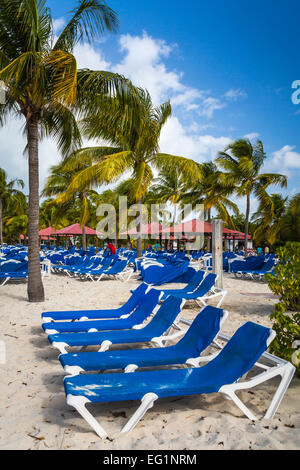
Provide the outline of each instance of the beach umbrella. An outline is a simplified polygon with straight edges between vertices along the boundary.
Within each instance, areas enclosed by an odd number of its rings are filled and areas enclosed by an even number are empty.
[[[208,222],[197,219],[193,219],[167,228],[162,229],[162,233],[169,233],[173,236],[176,236],[176,234],[181,234],[181,233],[194,235],[201,233],[208,234],[212,234],[212,224]],[[245,235],[241,232],[223,227],[223,234],[230,236],[236,235],[237,236],[243,236]]]
[[[193,235],[201,233],[212,233],[212,225],[207,222],[205,222],[199,219],[192,219],[192,220],[180,223],[171,227],[165,227],[162,231],[165,237],[168,233],[171,236],[176,237],[176,235],[182,236],[182,234],[188,235]]]
[[[55,236],[70,236],[81,235],[83,234],[83,230],[80,225],[81,224],[77,223],[64,228],[57,231],[52,234]],[[85,234],[88,235],[102,235],[104,234],[100,232],[85,226]]]
[[[83,235],[83,230],[80,225],[81,224],[77,223],[64,228],[57,231],[53,234],[54,236],[71,237],[78,235],[81,236]],[[103,233],[89,227],[85,226],[84,231],[86,236],[99,236],[103,235]],[[96,246],[97,244],[97,238],[96,240]]]
[[[157,222],[153,222],[151,223],[142,225],[141,228],[140,233],[143,235],[149,235],[151,239],[152,234],[153,236],[162,234],[163,231],[165,227],[159,223]],[[126,232],[121,233],[120,235],[137,235],[137,229],[135,226],[134,228]]]
[[[51,227],[44,228],[46,229],[41,229],[39,232],[39,236],[42,237],[47,237],[53,235],[53,234],[55,230],[54,228],[50,226]]]

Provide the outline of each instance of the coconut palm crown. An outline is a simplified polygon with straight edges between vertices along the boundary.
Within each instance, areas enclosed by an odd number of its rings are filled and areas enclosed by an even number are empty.
[[[239,139],[230,144],[223,152],[219,152],[216,162],[221,168],[225,170],[221,178],[224,185],[235,186],[235,193],[239,196],[246,196],[245,242],[245,257],[248,253],[248,238],[250,210],[250,199],[253,193],[261,203],[265,200],[268,205],[269,201],[269,196],[266,190],[269,186],[278,184],[282,187],[286,187],[287,183],[287,179],[284,175],[273,173],[260,173],[266,158],[262,142],[259,139],[254,146],[249,139]]]

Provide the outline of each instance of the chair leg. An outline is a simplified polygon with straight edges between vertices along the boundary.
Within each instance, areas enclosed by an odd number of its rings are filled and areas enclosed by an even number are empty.
[[[246,382],[242,383],[238,382],[234,384],[222,386],[219,391],[229,398],[233,400],[236,404],[245,414],[250,420],[256,420],[255,416],[251,412],[238,398],[235,394],[236,390],[248,389],[258,385],[276,376],[280,375],[282,379],[277,389],[270,405],[264,417],[267,419],[271,419],[277,410],[286,390],[287,389],[295,371],[295,367],[289,363],[283,364],[285,365],[273,367]]]
[[[292,364],[288,363],[284,366],[283,367],[283,371],[281,375],[282,379],[280,383],[265,415],[265,418],[268,419],[274,418],[273,417],[276,412],[285,393],[292,379],[295,372],[295,368]]]
[[[86,397],[80,396],[68,395],[67,398],[67,403],[69,406],[73,406],[78,412],[88,423],[94,430],[101,439],[105,439],[107,436],[107,434],[100,424],[98,422],[91,414],[86,408],[85,405],[90,402]]]
[[[0,285],[3,286],[7,283],[10,278],[11,277],[7,277],[8,278],[5,278],[4,282]]]
[[[122,429],[121,432],[123,433],[131,431],[141,419],[144,415],[148,409],[149,409],[154,406],[153,405],[154,401],[158,399],[157,395],[151,392],[144,395],[142,399],[141,404],[134,414],[127,423]]]
[[[245,405],[236,395],[233,390],[229,390],[225,392],[221,392],[226,396],[224,397],[231,399],[243,412],[250,420],[255,421],[258,419],[255,416]]]
[[[220,308],[227,294],[227,291],[225,291],[221,294],[221,298],[217,305],[217,308]]]

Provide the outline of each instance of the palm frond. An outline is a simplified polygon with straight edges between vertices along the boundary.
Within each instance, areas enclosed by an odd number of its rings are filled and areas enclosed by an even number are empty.
[[[76,44],[86,39],[89,42],[100,38],[106,30],[107,31],[116,32],[119,27],[118,15],[110,8],[108,6],[105,1],[99,0],[81,0],[76,8],[71,13],[72,16],[58,38],[52,50],[63,50],[72,52]]]
[[[151,164],[157,169],[166,171],[171,170],[176,167],[180,173],[185,182],[191,183],[199,181],[203,178],[203,173],[201,167],[198,163],[193,160],[184,157],[176,156],[168,154],[161,153],[157,153],[155,157],[151,160]]]

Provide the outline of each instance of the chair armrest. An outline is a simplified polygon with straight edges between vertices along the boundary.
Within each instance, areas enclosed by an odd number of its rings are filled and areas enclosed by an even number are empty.
[[[163,335],[159,337],[155,337],[151,339],[151,342],[160,347],[163,347],[165,342],[176,339],[182,336],[186,333],[187,330],[182,330],[170,335],[163,336],[165,335]]]
[[[218,356],[221,351],[221,350],[215,353],[205,356],[200,356],[196,358],[191,358],[186,361],[186,363],[188,366],[197,367],[203,362],[208,362],[214,359]]]

